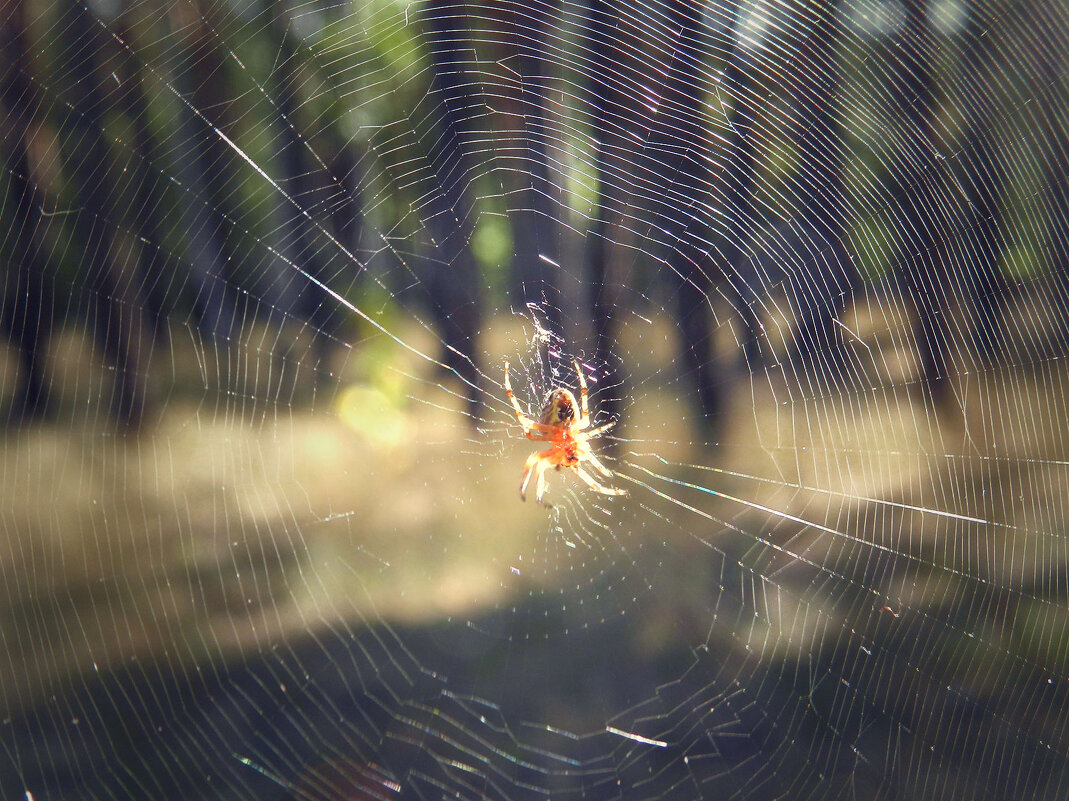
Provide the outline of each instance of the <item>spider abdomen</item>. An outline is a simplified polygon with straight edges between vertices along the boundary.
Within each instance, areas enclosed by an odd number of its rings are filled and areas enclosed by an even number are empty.
[[[540,425],[563,426],[569,426],[575,421],[576,403],[574,396],[569,390],[560,388],[555,390],[549,394],[539,420]]]

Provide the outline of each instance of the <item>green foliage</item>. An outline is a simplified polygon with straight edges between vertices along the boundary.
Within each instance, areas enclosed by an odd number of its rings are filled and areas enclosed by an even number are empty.
[[[894,265],[898,244],[893,225],[888,213],[884,212],[858,219],[848,232],[856,266],[865,281],[875,281],[885,276]]]
[[[492,292],[502,292],[507,282],[506,271],[510,261],[513,248],[511,230],[506,216],[495,214],[481,214],[478,219],[472,239],[471,248],[482,274],[486,276]]]

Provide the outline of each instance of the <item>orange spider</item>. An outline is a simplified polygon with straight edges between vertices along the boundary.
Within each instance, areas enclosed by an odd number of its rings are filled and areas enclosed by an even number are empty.
[[[577,361],[573,361],[580,382],[581,410],[577,417],[576,399],[570,390],[560,386],[549,393],[538,422],[534,422],[524,413],[511,388],[509,376],[509,364],[506,360],[504,387],[526,437],[533,441],[547,441],[552,443],[549,449],[534,453],[527,459],[520,488],[521,499],[525,500],[526,490],[533,473],[536,477],[536,500],[541,504],[545,489],[544,472],[549,466],[559,471],[563,467],[570,467],[593,490],[602,494],[618,496],[627,495],[626,490],[602,486],[579,465],[586,461],[605,477],[612,477],[613,473],[594,456],[588,441],[603,434],[616,424],[615,420],[589,431],[588,392],[584,375]]]

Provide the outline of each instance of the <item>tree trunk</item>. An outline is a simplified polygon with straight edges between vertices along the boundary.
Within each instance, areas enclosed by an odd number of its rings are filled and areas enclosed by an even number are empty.
[[[550,177],[549,148],[556,138],[550,127],[549,93],[552,76],[546,66],[549,54],[554,51],[553,34],[560,26],[560,7],[556,0],[537,5],[506,4],[502,9],[502,62],[514,65],[519,77],[514,91],[505,95],[511,114],[503,115],[507,124],[522,120],[515,129],[507,132],[506,153],[499,159],[508,185],[509,214],[513,244],[511,271],[511,293],[515,303],[522,308],[531,305],[537,307],[551,330],[563,336],[560,253],[562,229],[557,220],[565,211],[559,199],[560,190]]]
[[[680,281],[676,296],[680,354],[685,376],[694,387],[698,417],[709,436],[715,439],[722,425],[725,378],[715,359],[711,294],[718,279],[709,272],[717,268],[710,252],[712,236],[708,208],[719,200],[713,198],[714,176],[711,167],[711,144],[702,105],[709,87],[700,78],[709,44],[701,7],[686,0],[673,0],[671,7],[667,77],[662,86],[651,125],[649,155],[644,166],[644,179],[651,182],[656,229],[665,231],[666,267]]]
[[[97,341],[115,370],[115,385],[112,391],[112,414],[123,429],[133,430],[139,427],[144,411],[144,387],[151,350],[151,326],[145,318],[145,305],[138,290],[135,265],[128,264],[126,249],[120,248],[114,237],[120,206],[112,190],[116,168],[104,137],[103,114],[107,99],[102,88],[97,60],[100,49],[98,24],[83,5],[72,0],[63,34],[70,74],[68,93],[75,112],[68,117],[72,129],[71,139],[77,146],[67,156],[73,183],[82,207],[74,216],[75,236],[85,255],[84,267],[92,297],[90,313],[96,328]]]
[[[839,345],[841,339],[836,331],[835,320],[860,284],[860,276],[854,265],[848,248],[845,216],[847,207],[844,176],[844,147],[841,120],[841,73],[839,65],[842,22],[834,0],[823,0],[813,8],[813,19],[808,21],[809,37],[802,49],[797,81],[791,83],[799,113],[797,129],[799,168],[795,193],[804,202],[803,229],[813,255],[804,261],[808,274],[797,278],[795,284],[802,287],[793,354],[799,365],[809,370],[820,369],[830,382],[844,376],[846,351]]]
[[[269,260],[271,267],[265,289],[269,305],[282,316],[278,322],[294,321],[300,324],[310,324],[319,361],[326,360],[337,329],[336,302],[325,290],[296,271],[294,265],[325,285],[329,285],[329,278],[323,256],[324,239],[319,228],[324,223],[313,219],[320,187],[315,178],[315,171],[322,168],[313,162],[306,141],[299,128],[299,103],[298,88],[302,80],[297,43],[289,29],[289,21],[284,0],[268,0],[269,28],[276,43],[279,61],[272,73],[273,93],[278,113],[279,143],[279,183],[286,197],[277,197],[276,248],[283,257]]]
[[[588,234],[587,257],[595,363],[607,369],[607,379],[616,387],[615,391],[600,400],[600,408],[609,416],[619,416],[625,390],[616,369],[618,361],[613,349],[618,335],[618,319],[624,298],[622,290],[628,276],[636,245],[632,226],[627,225],[633,198],[632,182],[636,151],[633,137],[629,135],[641,113],[639,105],[643,48],[628,21],[644,19],[644,15],[632,13],[631,0],[595,0],[591,3],[590,48],[592,55],[591,82],[588,88],[597,140],[596,162],[599,190],[594,222]]]
[[[457,7],[425,2],[422,7],[432,68],[432,85],[428,102],[433,103],[428,128],[422,138],[428,144],[429,156],[436,184],[431,190],[423,211],[423,220],[432,241],[433,254],[424,259],[433,315],[443,340],[443,365],[465,383],[469,414],[476,420],[479,412],[477,339],[482,317],[482,300],[479,271],[470,247],[473,232],[474,206],[466,185],[475,175],[475,168],[465,148],[466,120],[478,112],[472,93],[462,74],[463,65],[469,60],[470,39],[464,27],[466,17],[457,14]]]
[[[181,62],[172,81],[185,101],[179,107],[181,133],[178,138],[181,148],[176,152],[173,169],[184,191],[180,195],[181,218],[186,235],[186,257],[193,296],[193,306],[200,331],[218,345],[226,345],[237,333],[236,302],[228,285],[233,283],[233,266],[241,261],[240,235],[232,230],[235,212],[230,199],[236,180],[232,153],[215,129],[233,134],[228,112],[226,78],[219,46],[198,8],[180,4],[170,8],[174,28],[185,32]]]
[[[26,78],[30,73],[25,40],[25,10],[22,1],[8,4],[0,18],[0,76],[0,98],[3,126],[0,130],[5,156],[7,191],[2,205],[10,210],[13,225],[9,234],[11,261],[5,266],[4,309],[0,324],[17,348],[22,370],[22,385],[15,398],[12,413],[13,421],[45,414],[49,404],[43,361],[44,349],[54,324],[53,295],[46,276],[47,258],[40,237],[43,222],[41,213],[43,202],[32,181],[27,139],[31,134],[38,111],[38,101],[33,83]]]
[[[894,77],[893,89],[899,116],[908,124],[903,139],[906,150],[897,159],[902,168],[895,177],[891,205],[899,224],[898,273],[917,313],[914,335],[923,386],[932,401],[941,406],[946,399],[949,388],[949,352],[948,307],[942,275],[945,271],[937,239],[938,219],[934,216],[938,206],[933,185],[938,178],[938,169],[930,155],[934,139],[935,96],[936,82],[933,49],[934,29],[930,20],[930,0],[907,0],[905,29],[900,38],[898,69]]]
[[[131,192],[133,199],[130,210],[134,227],[144,242],[139,244],[139,266],[140,292],[146,304],[147,319],[151,322],[154,338],[157,343],[166,341],[168,333],[166,323],[167,297],[173,276],[180,274],[181,267],[165,248],[163,216],[169,205],[163,177],[158,173],[161,157],[158,146],[148,124],[149,111],[145,91],[145,76],[129,49],[121,48],[119,52],[124,90],[120,101],[134,128],[133,152],[129,172],[133,186]],[[124,26],[119,35],[124,42],[134,42],[134,34],[128,26]]]

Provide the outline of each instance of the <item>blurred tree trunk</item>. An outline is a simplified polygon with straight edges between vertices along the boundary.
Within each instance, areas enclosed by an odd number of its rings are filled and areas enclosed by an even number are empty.
[[[645,168],[653,190],[658,225],[665,231],[668,268],[680,281],[676,299],[682,364],[686,377],[694,386],[698,414],[708,434],[715,437],[722,424],[724,376],[718,374],[714,357],[712,291],[718,280],[709,274],[718,255],[711,255],[710,207],[722,201],[714,192],[709,121],[704,111],[708,84],[700,78],[705,72],[709,44],[702,6],[684,0],[672,0],[668,34],[673,50],[667,54],[668,70],[666,81],[659,86],[655,116],[651,121],[649,161]]]
[[[54,323],[53,294],[46,276],[47,258],[41,238],[43,201],[32,181],[28,141],[37,122],[39,103],[35,87],[28,77],[32,73],[25,40],[25,8],[23,2],[0,3],[0,117],[2,121],[0,136],[4,151],[6,191],[0,203],[11,212],[13,227],[3,238],[8,239],[11,261],[5,266],[4,307],[0,324],[17,348],[23,375],[21,389],[16,393],[12,415],[15,420],[45,414],[49,403],[42,354]]]
[[[364,149],[346,134],[342,122],[345,112],[339,99],[335,98],[336,112],[321,134],[323,152],[327,154],[328,171],[317,173],[324,182],[320,189],[329,215],[332,234],[352,256],[359,260],[355,263],[346,253],[336,253],[334,260],[339,265],[330,271],[331,276],[350,275],[350,284],[365,267],[362,245],[365,225],[363,195],[365,179]],[[337,330],[342,323],[331,323],[331,330]],[[346,310],[336,310],[335,315],[341,314],[345,318]]]
[[[929,0],[905,0],[905,27],[899,38],[897,68],[891,77],[891,95],[895,102],[895,118],[904,121],[906,128],[901,138],[903,150],[897,157],[898,171],[893,177],[891,204],[898,226],[897,272],[917,315],[914,333],[922,384],[932,401],[941,406],[947,398],[950,342],[943,275],[945,267],[937,247],[938,201],[934,188],[940,168],[931,155],[935,144],[936,82],[934,59],[934,31]]]
[[[436,185],[429,191],[421,216],[432,241],[433,255],[428,254],[425,261],[432,313],[443,340],[443,365],[457,375],[466,386],[469,413],[476,419],[479,411],[477,341],[482,315],[482,297],[479,271],[470,247],[474,226],[475,210],[467,184],[477,176],[475,166],[465,147],[466,120],[480,114],[465,71],[465,64],[473,60],[466,16],[458,6],[424,1],[421,9],[432,68],[431,89],[428,101],[431,105],[427,128],[421,137],[427,144]]]
[[[694,383],[700,412],[709,435],[716,438],[723,425],[725,374],[725,361],[715,355],[713,292],[728,299],[741,324],[742,355],[749,370],[755,369],[762,363],[759,289],[750,285],[757,275],[743,268],[756,219],[753,202],[758,166],[755,123],[757,98],[754,93],[756,67],[751,49],[740,39],[740,5],[732,7],[730,23],[724,25],[717,51],[724,53],[722,86],[732,92],[721,169],[714,173],[709,128],[712,123],[703,112],[709,87],[699,79],[702,71],[716,66],[704,63],[712,44],[703,9],[685,0],[674,0],[671,21],[678,34],[678,51],[674,54],[651,137],[660,145],[652,150],[679,153],[679,159],[652,165],[651,177],[672,176],[663,199],[665,226],[671,235],[667,266],[682,281],[676,298],[682,362]],[[712,209],[727,209],[712,227]]]
[[[179,204],[186,245],[187,268],[193,294],[193,306],[200,331],[216,343],[228,342],[236,332],[235,302],[227,288],[234,264],[241,258],[230,231],[235,216],[231,201],[234,182],[233,154],[215,131],[232,132],[227,113],[227,88],[223,61],[213,34],[203,17],[191,5],[179,4],[170,8],[172,23],[182,45],[181,54],[172,83],[184,100],[179,106],[180,126],[172,168],[182,188]]]
[[[835,0],[822,0],[810,7],[812,17],[802,21],[809,34],[802,47],[795,80],[789,82],[798,111],[797,140],[799,164],[794,193],[803,203],[802,220],[806,238],[812,252],[805,262],[807,275],[796,277],[796,284],[805,284],[799,296],[797,325],[792,353],[798,365],[823,371],[827,380],[835,380],[843,375],[845,352],[836,331],[835,320],[860,284],[860,276],[853,263],[847,244],[845,183],[844,179],[845,149],[842,129],[840,49],[842,20]]]
[[[332,235],[341,245],[329,247],[330,258],[323,264],[324,282],[328,277],[337,282],[344,276],[346,280],[337,288],[343,295],[358,279],[366,265],[363,243],[365,220],[363,194],[366,178],[366,149],[347,132],[349,98],[335,86],[335,79],[330,70],[317,62],[315,50],[305,49],[301,60],[302,67],[316,71],[321,79],[316,91],[329,94],[332,108],[323,118],[322,127],[312,135],[315,152],[322,155],[326,168],[313,169],[311,189],[319,200],[315,206],[325,210]],[[345,308],[332,301],[330,315],[324,318],[324,330],[335,336],[349,317]]]
[[[272,310],[282,314],[281,323],[292,320],[302,325],[311,324],[318,359],[321,363],[328,358],[337,329],[336,301],[322,288],[296,271],[295,266],[325,285],[330,285],[323,250],[326,244],[313,216],[321,206],[321,187],[315,175],[325,167],[313,163],[307,140],[298,127],[300,99],[298,90],[303,80],[299,50],[290,26],[286,3],[282,0],[273,0],[266,9],[269,16],[268,26],[278,54],[278,61],[272,71],[273,95],[279,118],[279,183],[286,196],[277,198],[275,230],[278,238],[276,248],[283,258],[270,260],[272,267],[265,289]]]
[[[551,38],[560,28],[560,5],[556,0],[537,5],[505,4],[502,8],[503,61],[519,75],[514,95],[507,99],[512,113],[504,116],[510,122],[518,119],[517,129],[509,132],[510,137],[503,160],[513,244],[513,258],[511,268],[511,293],[518,306],[535,305],[553,332],[561,334],[562,320],[560,281],[561,230],[558,219],[565,211],[559,199],[560,189],[550,178],[549,147],[557,139],[550,127],[550,106],[548,94],[552,77],[546,61],[556,50]]]
[[[113,190],[119,173],[105,140],[104,112],[108,99],[101,81],[102,66],[97,62],[101,52],[99,25],[83,5],[71,0],[63,29],[63,42],[66,52],[68,96],[74,111],[64,122],[73,130],[68,134],[73,146],[66,156],[75,193],[82,207],[73,215],[76,241],[84,253],[84,272],[91,291],[90,314],[96,329],[97,341],[116,370],[111,413],[125,429],[137,429],[144,413],[144,387],[151,350],[152,323],[147,320],[134,265],[129,264],[129,251],[114,240],[117,222],[122,216],[121,205]]]
[[[119,102],[133,125],[133,151],[128,172],[132,186],[123,196],[132,196],[133,201],[129,208],[133,224],[143,241],[139,245],[139,271],[141,291],[156,342],[166,341],[167,329],[165,320],[168,289],[182,268],[165,248],[163,215],[169,206],[164,180],[155,170],[162,163],[160,150],[149,125],[149,109],[145,89],[145,75],[129,48],[119,48],[117,54],[121,66],[122,94]],[[130,43],[135,41],[133,29],[125,23],[120,26],[119,35],[123,42]]]
[[[761,349],[762,328],[758,315],[759,295],[764,288],[751,286],[760,280],[752,269],[744,269],[744,261],[754,257],[749,254],[754,229],[758,222],[753,200],[757,182],[758,160],[756,119],[759,99],[756,94],[756,75],[760,68],[754,61],[753,52],[742,40],[741,27],[742,3],[736,3],[733,10],[733,21],[729,31],[729,56],[721,83],[733,97],[724,165],[718,194],[712,202],[722,202],[728,211],[714,240],[718,277],[726,288],[726,296],[741,320],[743,331],[743,355],[749,369],[755,369],[764,361]]]
[[[1044,72],[1045,84],[1051,95],[1039,103],[1044,137],[1047,144],[1045,181],[1050,224],[1050,263],[1046,266],[1053,271],[1055,281],[1055,294],[1056,330],[1053,336],[1055,349],[1061,354],[1069,342],[1069,93],[1064,74],[1066,53],[1069,53],[1069,26],[1064,16],[1055,6],[1045,10],[1039,22],[1048,32],[1051,42],[1044,54]]]
[[[986,364],[992,364],[1006,345],[1004,326],[1005,307],[1009,287],[1001,265],[1005,245],[1000,198],[1003,185],[1003,169],[992,139],[992,98],[983,92],[990,74],[989,66],[995,54],[991,52],[991,37],[987,31],[988,20],[977,7],[972,7],[963,46],[966,54],[964,68],[973,89],[968,96],[972,98],[986,98],[982,106],[978,103],[971,108],[967,124],[967,132],[961,158],[966,173],[963,182],[972,217],[967,222],[967,228],[975,237],[975,246],[966,249],[973,287],[973,316],[972,337],[979,356]]]
[[[596,165],[599,189],[594,221],[588,233],[587,256],[595,363],[606,368],[613,384],[622,381],[615,369],[617,361],[612,349],[619,333],[617,315],[622,312],[623,288],[629,276],[637,242],[632,224],[633,179],[636,150],[634,135],[636,122],[641,116],[643,43],[637,38],[646,15],[634,9],[632,0],[591,0],[589,25],[591,62],[588,92],[592,109],[594,134],[597,138]],[[599,400],[601,409],[609,416],[619,416],[625,389],[618,385],[616,391]]]

